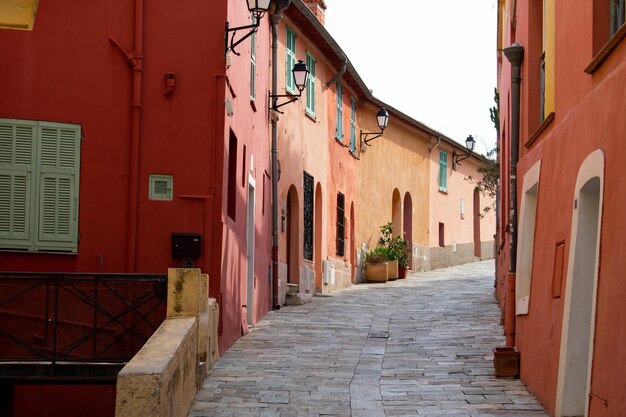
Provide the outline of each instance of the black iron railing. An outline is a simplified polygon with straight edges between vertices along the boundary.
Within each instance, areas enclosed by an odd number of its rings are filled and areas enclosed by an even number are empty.
[[[146,342],[165,318],[167,282],[165,275],[126,274],[73,274],[0,272],[0,365],[7,364],[36,364],[47,369],[46,375],[54,374],[57,367],[70,364],[75,367],[84,364],[122,364],[130,360]]]

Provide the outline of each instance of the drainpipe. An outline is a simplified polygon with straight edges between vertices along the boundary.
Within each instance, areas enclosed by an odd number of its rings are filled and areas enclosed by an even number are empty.
[[[333,85],[338,79],[344,75],[346,70],[348,61],[346,56],[343,52],[339,52],[342,54],[342,65],[338,73],[333,76],[331,80],[326,83],[326,86],[329,87]]]
[[[272,132],[271,145],[272,167],[272,288],[271,292],[272,296],[271,305],[275,310],[280,308],[278,296],[279,262],[278,219],[278,156],[277,133],[277,124],[278,118],[276,112],[271,110],[277,105],[278,75],[278,25],[283,17],[283,12],[290,4],[292,0],[279,0],[273,2],[277,5],[275,11],[270,17],[272,36],[272,99],[270,107]]]
[[[127,256],[126,269],[128,273],[135,272],[136,264],[136,247],[138,204],[139,153],[140,145],[142,103],[141,98],[143,62],[143,26],[144,0],[135,0],[134,33],[134,51],[130,54],[114,37],[109,36],[110,41],[116,46],[125,57],[127,62],[132,68],[133,73],[132,88],[131,119],[130,142],[129,175],[128,207],[127,218]]]
[[[515,281],[517,246],[517,165],[519,158],[520,102],[521,67],[524,52],[523,47],[516,43],[504,49],[503,52],[511,64],[511,149],[510,172],[510,198],[509,202],[510,212],[510,228],[511,232],[510,255],[510,267],[506,282],[507,289],[505,325],[506,346],[511,347],[515,346]]]

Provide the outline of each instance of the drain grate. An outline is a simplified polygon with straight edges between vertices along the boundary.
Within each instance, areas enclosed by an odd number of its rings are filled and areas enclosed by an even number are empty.
[[[389,333],[387,332],[376,332],[374,333],[370,333],[368,334],[368,338],[380,338],[385,339],[389,338]]]

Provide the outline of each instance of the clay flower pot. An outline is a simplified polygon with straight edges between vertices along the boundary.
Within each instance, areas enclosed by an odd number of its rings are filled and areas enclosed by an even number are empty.
[[[379,263],[366,263],[365,268],[365,273],[366,271],[365,277],[367,282],[386,282],[388,278],[388,262],[381,262]]]
[[[519,373],[519,350],[515,347],[496,347],[493,349],[494,357],[494,364],[495,372],[497,377],[512,378],[518,377]]]

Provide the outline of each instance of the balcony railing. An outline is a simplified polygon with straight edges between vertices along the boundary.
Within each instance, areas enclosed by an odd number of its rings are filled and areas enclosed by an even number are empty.
[[[85,373],[86,367],[101,368],[105,365],[113,365],[118,368],[132,358],[151,336],[165,318],[166,311],[167,280],[165,275],[125,274],[73,274],[0,272],[0,377],[24,376],[54,377],[58,375],[67,375],[67,368],[73,374]]]

